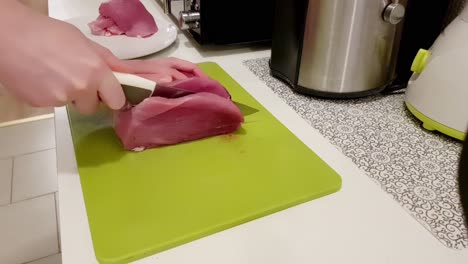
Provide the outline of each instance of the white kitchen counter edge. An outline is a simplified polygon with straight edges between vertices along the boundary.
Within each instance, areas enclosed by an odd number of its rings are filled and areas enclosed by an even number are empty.
[[[179,45],[162,52],[157,56],[173,56],[195,61],[216,61],[259,101],[324,160],[343,177],[343,187],[340,192],[280,212],[198,240],[141,260],[136,263],[197,263],[390,263],[466,263],[468,256],[468,250],[457,251],[446,248],[409,215],[401,206],[385,193],[347,158],[280,99],[262,82],[240,63],[245,59],[265,57],[269,55],[269,50],[255,51],[244,49],[237,51],[215,51],[205,50],[201,52],[192,46],[183,34],[179,34]],[[57,160],[59,180],[59,207],[63,264],[80,263],[97,263],[94,254],[79,177],[77,170],[67,115],[65,108],[56,108]],[[52,17],[63,19],[87,10],[91,13],[98,4],[87,1],[57,0],[49,0],[49,13]],[[144,2],[149,8],[159,9],[155,4]]]

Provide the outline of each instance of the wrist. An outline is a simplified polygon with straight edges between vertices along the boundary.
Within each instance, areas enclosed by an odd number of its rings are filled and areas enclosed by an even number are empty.
[[[31,20],[31,10],[21,2],[17,0],[0,0],[0,29],[4,32],[8,32],[14,30],[22,24],[27,23]],[[15,32],[15,35],[19,35],[20,30],[19,32]]]
[[[3,35],[2,39],[0,42],[0,81],[8,71],[7,69],[14,60],[13,57],[21,52],[17,49],[23,41],[19,40],[24,36],[24,24],[31,19],[28,17],[27,8],[17,0],[0,0],[0,31]]]
[[[12,16],[14,16],[17,11],[23,5],[17,0],[3,0],[1,1],[0,2],[0,20],[4,21],[8,21],[6,19]],[[4,24],[6,23],[1,23]]]
[[[0,46],[7,45],[17,42],[17,40],[24,37],[27,32],[29,25],[34,24],[32,15],[30,9],[17,0],[0,0],[0,30],[3,34],[4,37],[0,43]]]

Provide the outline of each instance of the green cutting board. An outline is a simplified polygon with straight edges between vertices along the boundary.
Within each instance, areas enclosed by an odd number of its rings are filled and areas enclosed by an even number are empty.
[[[143,151],[138,153],[124,151],[112,127],[112,117],[110,112],[103,110],[92,116],[79,115],[70,108],[68,112],[79,173],[96,257],[102,263],[127,263],[281,210],[338,191],[341,186],[341,177],[276,119],[221,68],[216,63],[206,62],[199,65],[207,74],[221,82],[229,91],[245,116],[245,122],[240,130],[233,134],[214,137],[177,145]]]

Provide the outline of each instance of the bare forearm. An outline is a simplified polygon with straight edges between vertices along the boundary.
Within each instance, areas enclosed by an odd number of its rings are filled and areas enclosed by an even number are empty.
[[[92,112],[96,110],[101,98],[111,109],[119,109],[125,104],[125,98],[121,88],[102,56],[97,52],[86,37],[75,27],[67,23],[39,14],[16,0],[0,0],[0,29],[2,33],[0,44],[0,81],[12,94],[34,106],[60,106],[73,102],[81,112]]]
[[[15,22],[19,21],[20,18],[24,18],[24,17],[26,13],[25,11],[27,11],[25,6],[20,2],[16,0],[3,0],[1,1],[0,2],[0,27],[5,28],[8,26],[14,26]],[[17,17],[17,19],[11,20],[11,19],[15,17]]]
[[[25,6],[16,0],[0,0],[0,32],[2,32],[2,35],[0,43],[0,54],[11,51],[11,45],[13,45],[22,38],[22,33],[32,27],[27,25],[31,23],[30,20],[30,10]]]

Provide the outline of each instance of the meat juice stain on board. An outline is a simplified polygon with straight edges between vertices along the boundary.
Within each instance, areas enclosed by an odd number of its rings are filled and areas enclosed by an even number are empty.
[[[231,142],[240,138],[241,136],[246,134],[246,130],[242,127],[241,127],[235,131],[235,132],[227,134],[221,135],[218,137],[224,142]]]
[[[244,122],[241,127],[234,132],[229,134],[221,135],[220,138],[223,142],[231,142],[239,138],[239,136],[244,135],[247,133],[243,126],[244,124],[245,126],[246,122]],[[244,117],[257,113],[259,110],[257,109],[241,103],[237,102],[234,101],[235,104],[239,109]]]
[[[219,137],[221,142],[226,143],[231,143],[237,140],[242,136],[247,134],[247,132],[243,126],[247,123],[249,123],[244,121],[244,122],[239,129],[232,133],[221,135]],[[244,117],[257,113],[259,110],[255,108],[249,106],[235,101],[233,101],[234,103],[239,109]],[[247,152],[244,150],[242,150],[238,153],[243,154]]]
[[[236,139],[238,137],[234,134],[225,134],[227,135],[223,135],[220,137],[223,142],[230,142]]]

